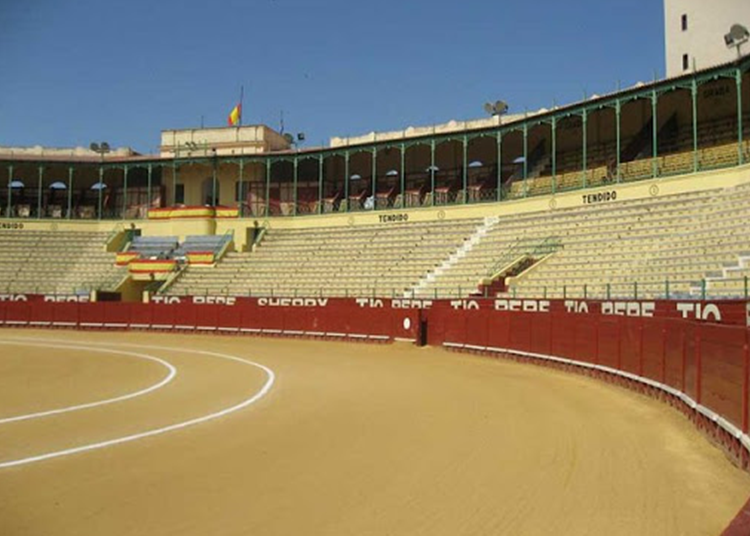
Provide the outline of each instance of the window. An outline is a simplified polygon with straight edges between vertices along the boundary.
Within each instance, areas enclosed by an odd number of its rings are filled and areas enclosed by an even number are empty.
[[[175,204],[184,204],[185,200],[185,185],[179,183],[175,185]]]
[[[683,71],[687,71],[689,68],[689,58],[688,54],[683,54],[682,59],[682,61]]]
[[[684,13],[681,17],[681,28],[683,32],[688,30],[688,15]]]

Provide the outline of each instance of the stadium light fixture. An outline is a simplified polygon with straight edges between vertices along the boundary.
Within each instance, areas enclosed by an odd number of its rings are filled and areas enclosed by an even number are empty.
[[[350,176],[350,180],[354,181],[361,180],[362,178],[362,176],[358,174],[355,174]]]
[[[489,102],[485,103],[483,107],[486,113],[493,117],[498,116],[505,115],[509,109],[509,105],[505,101],[499,100],[493,103]]]
[[[385,175],[390,177],[391,176],[398,176],[399,174],[397,170],[396,169],[392,169],[388,171]]]
[[[724,39],[727,48],[735,47],[737,50],[738,58],[742,57],[741,49],[742,45],[746,43],[750,40],[750,31],[744,26],[740,24],[735,24],[731,26],[729,33],[725,34]]]
[[[468,167],[471,168],[478,168],[483,166],[484,165],[483,162],[479,161],[480,160],[476,160],[469,163]]]
[[[20,189],[25,187],[25,185],[22,181],[18,180],[12,180],[10,184],[10,188],[13,189]]]
[[[101,143],[92,142],[90,145],[90,150],[100,155],[101,160],[103,160],[105,154],[111,152],[111,146],[106,142],[99,142]]]
[[[426,172],[437,172],[441,169],[436,165],[432,165],[425,169]]]
[[[49,187],[50,189],[55,190],[63,190],[67,189],[67,188],[66,184],[60,181],[57,181],[52,183]]]

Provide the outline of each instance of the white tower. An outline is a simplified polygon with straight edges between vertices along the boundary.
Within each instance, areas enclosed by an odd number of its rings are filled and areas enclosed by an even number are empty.
[[[737,58],[737,48],[727,47],[724,37],[735,23],[750,28],[750,0],[665,0],[665,23],[666,69],[668,77],[676,76],[690,71],[703,69],[719,64],[731,61]],[[750,53],[750,42],[742,48],[742,55]]]

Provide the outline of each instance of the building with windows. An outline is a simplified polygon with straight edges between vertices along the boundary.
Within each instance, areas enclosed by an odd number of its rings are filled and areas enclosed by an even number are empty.
[[[717,0],[710,2],[703,0],[664,0],[665,20],[666,77],[678,76],[692,70],[701,70],[737,59],[737,48],[726,45],[724,37],[735,23],[750,27],[750,3],[746,0]],[[746,44],[744,53],[750,51],[750,44]]]

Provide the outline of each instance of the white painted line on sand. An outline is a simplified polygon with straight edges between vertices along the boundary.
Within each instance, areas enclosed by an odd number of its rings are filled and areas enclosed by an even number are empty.
[[[99,348],[93,348],[88,346],[61,344],[62,343],[48,344],[33,342],[24,342],[0,339],[0,344],[11,345],[20,345],[51,348],[61,348],[115,354],[126,355],[155,362],[168,369],[167,375],[158,382],[146,388],[120,396],[103,400],[28,414],[0,418],[0,425],[28,420],[98,407],[131,399],[156,391],[171,382],[177,374],[176,368],[167,361],[151,355],[118,350]]]
[[[261,369],[266,374],[267,379],[261,389],[253,395],[239,403],[216,412],[170,425],[130,435],[72,448],[42,454],[15,460],[0,462],[0,469],[19,466],[113,446],[167,433],[189,427],[223,417],[252,405],[266,396],[271,389],[275,381],[275,373],[269,368],[261,364],[231,355],[208,351],[129,343],[103,343],[87,341],[86,345],[97,346],[117,346],[146,349],[190,353],[212,357],[216,357]],[[39,341],[63,343],[70,342],[63,339],[13,338],[8,340],[39,342]]]

